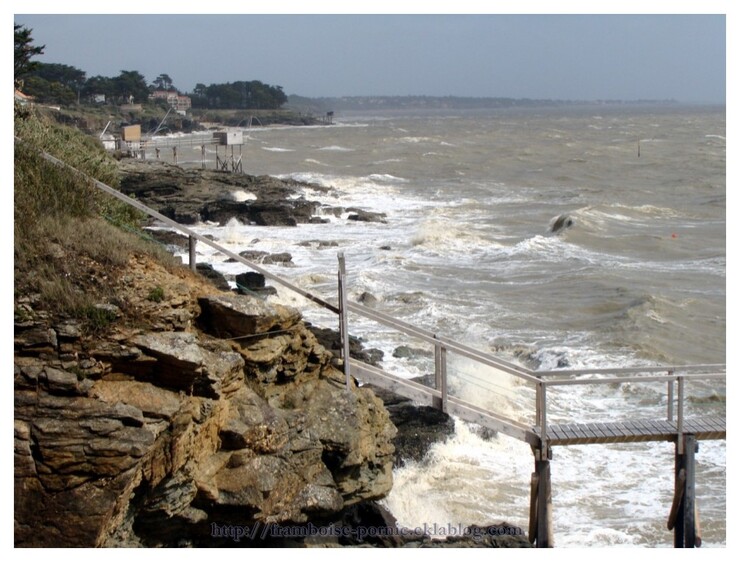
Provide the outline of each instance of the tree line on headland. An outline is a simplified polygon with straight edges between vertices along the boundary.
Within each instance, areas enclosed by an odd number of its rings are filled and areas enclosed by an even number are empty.
[[[34,45],[31,29],[15,23],[15,53],[14,75],[16,88],[41,103],[65,105],[78,104],[100,104],[147,103],[153,92],[158,90],[181,94],[167,73],[160,74],[150,85],[139,71],[123,69],[117,77],[96,76],[87,77],[85,72],[71,65],[34,61],[33,58],[44,53],[45,45]],[[192,93],[187,93],[194,108],[213,109],[277,109],[283,106],[288,99],[281,86],[273,86],[255,80],[208,85],[198,83]],[[166,100],[159,99],[154,102],[166,104]]]

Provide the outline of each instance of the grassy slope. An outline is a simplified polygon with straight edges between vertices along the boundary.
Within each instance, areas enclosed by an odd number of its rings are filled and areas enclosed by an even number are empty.
[[[55,166],[40,157],[39,150],[43,150],[68,163],[84,173],[112,186],[118,183],[117,164],[94,139],[73,128],[61,126],[35,110],[15,108],[15,136],[22,140],[15,142],[14,173],[14,303],[22,299],[32,302],[34,310],[42,310],[53,317],[70,317],[84,320],[90,329],[100,328],[106,319],[95,305],[101,303],[114,303],[116,297],[110,284],[104,280],[126,266],[131,255],[150,254],[160,261],[174,265],[172,257],[159,247],[136,234],[141,216],[115,199],[102,193],[83,177]]]

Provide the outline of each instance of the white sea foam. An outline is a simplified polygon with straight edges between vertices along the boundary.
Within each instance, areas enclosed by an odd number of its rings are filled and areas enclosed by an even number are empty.
[[[408,180],[395,176],[388,174],[372,174],[367,178],[375,182],[388,183],[408,183]]]
[[[250,192],[246,192],[242,190],[237,190],[232,192],[232,196],[235,201],[240,202],[256,200],[257,196]]]
[[[464,247],[470,250],[490,247],[492,243],[481,237],[471,230],[463,225],[439,218],[425,219],[418,224],[417,228],[410,241],[413,246],[422,246],[431,249],[445,251],[454,248]]]
[[[487,439],[480,436],[475,426],[456,420],[454,435],[442,442],[434,444],[425,460],[418,463],[412,462],[394,472],[394,486],[390,493],[382,502],[396,517],[400,525],[411,528],[421,525],[467,525],[504,521],[526,529],[527,499],[516,491],[528,487],[531,462],[528,446],[504,436]]]
[[[330,145],[332,146],[327,146],[319,148],[318,150],[324,151],[337,152],[353,152],[354,150],[355,149],[334,145]]]
[[[285,153],[296,152],[294,151],[296,150],[292,149],[277,147],[261,147],[262,149],[263,150],[271,152],[281,153]]]

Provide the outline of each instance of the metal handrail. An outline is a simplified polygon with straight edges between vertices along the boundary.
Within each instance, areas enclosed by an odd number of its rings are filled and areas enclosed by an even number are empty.
[[[661,375],[634,377],[625,377],[621,378],[617,377],[603,378],[577,379],[542,380],[542,384],[546,386],[580,385],[593,384],[606,384],[635,382],[661,382],[671,380],[676,380],[679,378],[701,380],[715,378],[724,378],[727,376],[723,373],[714,373],[678,375],[666,373],[667,374]]]
[[[618,374],[622,373],[627,374],[647,373],[659,371],[678,371],[695,372],[711,370],[725,369],[725,364],[701,364],[699,365],[682,365],[678,366],[668,365],[615,368],[600,368],[572,369],[541,371],[536,371],[536,375],[540,377],[563,375],[607,374]]]

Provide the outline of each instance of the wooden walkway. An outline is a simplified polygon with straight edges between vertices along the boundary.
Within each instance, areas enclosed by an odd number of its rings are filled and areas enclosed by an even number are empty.
[[[652,441],[675,441],[679,433],[679,429],[675,421],[647,419],[616,422],[595,423],[587,424],[558,424],[550,425],[547,429],[547,438],[551,446],[587,444],[625,443]],[[693,434],[697,440],[720,439],[726,439],[726,419],[718,417],[706,417],[702,418],[690,418],[684,421],[683,434]],[[534,431],[539,434],[540,428],[536,427]]]

